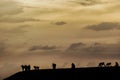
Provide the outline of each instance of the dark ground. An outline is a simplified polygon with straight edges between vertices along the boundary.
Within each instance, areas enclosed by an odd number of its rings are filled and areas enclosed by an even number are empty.
[[[120,80],[120,67],[92,67],[90,68],[84,68],[68,69],[49,69],[37,70],[35,71],[36,70],[27,71],[19,72],[3,80]]]

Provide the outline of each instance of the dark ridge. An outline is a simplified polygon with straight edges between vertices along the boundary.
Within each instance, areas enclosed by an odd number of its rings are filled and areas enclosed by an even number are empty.
[[[25,71],[19,72],[3,80],[120,80],[120,67],[90,67],[88,68],[82,68],[68,69],[70,68],[62,69],[47,69],[35,70]]]

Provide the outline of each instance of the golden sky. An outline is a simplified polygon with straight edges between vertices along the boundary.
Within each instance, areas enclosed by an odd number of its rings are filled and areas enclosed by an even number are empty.
[[[111,62],[118,59],[120,55],[120,49],[119,51],[120,45],[120,10],[120,1],[118,0],[0,0],[0,69],[3,68],[4,66],[3,72],[4,76],[6,74],[5,72],[6,68],[10,70],[10,72],[14,70],[16,65],[18,66],[21,64],[42,65],[42,68],[49,68],[51,64],[51,63],[55,62],[58,63],[59,67],[69,67],[69,64],[73,62],[77,64],[79,66],[92,66],[96,65],[96,62],[103,61],[109,61]],[[5,66],[6,66],[6,65],[11,67],[4,67]]]

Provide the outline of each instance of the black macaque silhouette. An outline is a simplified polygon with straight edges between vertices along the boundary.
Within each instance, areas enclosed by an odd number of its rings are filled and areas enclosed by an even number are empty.
[[[30,71],[31,70],[31,66],[29,65],[21,65],[22,71]]]
[[[34,70],[39,70],[39,66],[34,66]]]
[[[54,62],[52,65],[53,70],[54,69],[56,69],[56,64]]]
[[[119,63],[117,62],[115,62],[115,67],[119,67]]]
[[[99,67],[105,67],[105,63],[104,62],[100,62],[98,66]]]
[[[75,64],[73,62],[71,65],[71,69],[75,69]]]

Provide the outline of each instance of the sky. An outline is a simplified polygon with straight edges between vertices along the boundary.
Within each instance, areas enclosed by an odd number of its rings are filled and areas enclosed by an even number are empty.
[[[20,67],[21,64],[30,64],[31,66],[36,65],[40,66],[41,70],[43,68],[51,68],[51,63],[56,63],[58,68],[63,68],[70,67],[72,62],[76,64],[77,67],[97,66],[99,62],[112,62],[112,65],[114,65],[114,62],[119,60],[120,54],[120,16],[119,18],[120,12],[120,1],[118,0],[0,0],[0,70],[2,70],[0,73],[0,79],[2,78],[10,75],[21,70]]]

